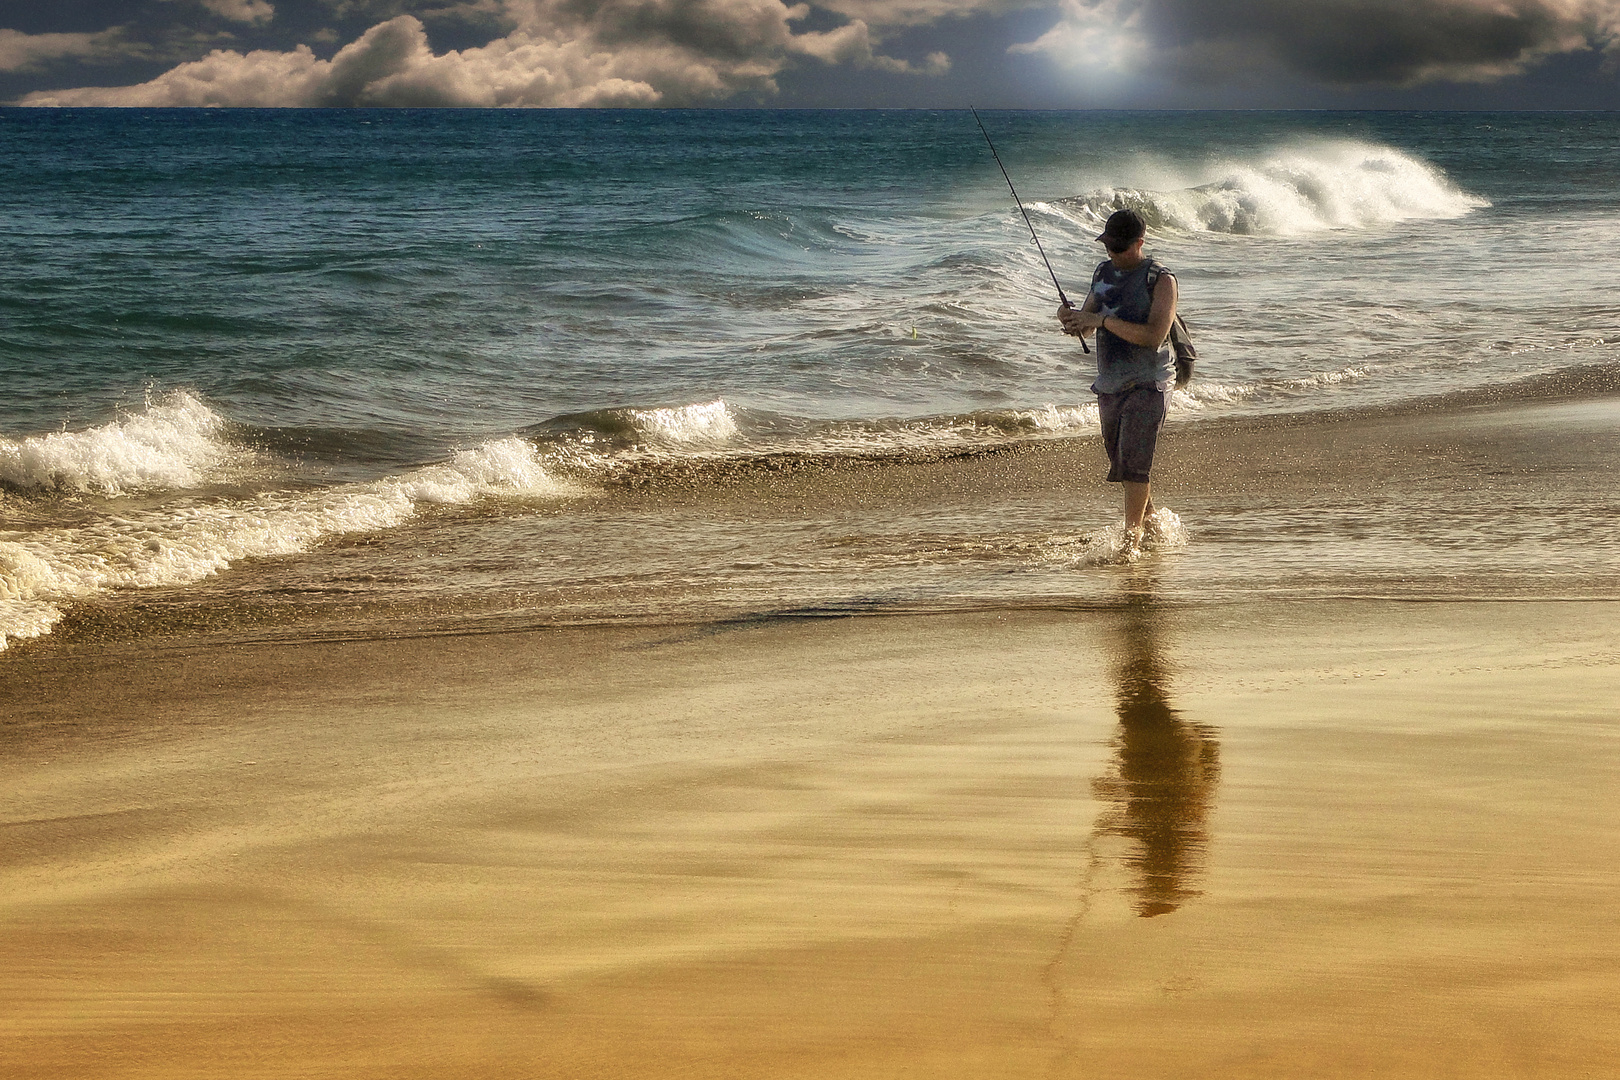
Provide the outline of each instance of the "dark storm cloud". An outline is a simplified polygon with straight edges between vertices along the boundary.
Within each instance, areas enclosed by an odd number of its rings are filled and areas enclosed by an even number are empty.
[[[1484,82],[1519,74],[1552,55],[1596,49],[1613,50],[1620,35],[1620,0],[1167,0],[1063,0],[1063,17],[1050,33],[1022,50],[1044,52],[1061,63],[1088,60],[1087,49],[1120,58],[1119,69],[1150,62],[1166,75],[1186,81],[1242,83],[1283,71],[1322,84],[1411,86],[1431,81]]]
[[[1485,3],[1468,0],[1330,0],[1307,4],[1282,0],[1157,0],[1150,26],[1164,44],[1237,61],[1246,51],[1317,79],[1338,84],[1408,84],[1437,79],[1486,79],[1513,73],[1543,57],[1611,40],[1617,5],[1515,0]],[[1205,60],[1205,75],[1218,70]]]
[[[87,33],[47,33],[31,35],[8,29],[0,29],[0,72],[22,72],[42,70],[54,63],[66,60],[86,61],[123,54],[129,46],[117,32]]]

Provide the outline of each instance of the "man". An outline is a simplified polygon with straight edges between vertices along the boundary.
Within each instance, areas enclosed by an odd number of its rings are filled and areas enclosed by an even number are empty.
[[[1096,333],[1098,374],[1091,388],[1097,394],[1103,438],[1110,464],[1108,481],[1124,484],[1127,543],[1134,548],[1140,546],[1145,524],[1153,515],[1150,476],[1153,456],[1175,378],[1174,354],[1168,339],[1178,300],[1175,276],[1142,252],[1147,225],[1134,209],[1113,212],[1099,237],[1111,256],[1094,273],[1091,292],[1080,309],[1064,307],[1057,312],[1065,333],[1083,337]]]

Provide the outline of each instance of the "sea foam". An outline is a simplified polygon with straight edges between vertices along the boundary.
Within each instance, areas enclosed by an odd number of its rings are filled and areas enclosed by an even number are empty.
[[[697,445],[716,446],[724,444],[738,434],[738,427],[724,399],[675,407],[627,410],[627,414],[638,435],[653,442],[686,446]]]
[[[79,526],[0,535],[0,650],[9,640],[40,636],[62,617],[61,604],[116,589],[186,585],[199,581],[245,558],[298,554],[332,536],[394,528],[412,517],[422,504],[459,505],[485,498],[561,498],[580,492],[580,487],[549,475],[532,443],[509,437],[463,451],[444,462],[365,484],[346,485],[312,493],[271,492],[249,500],[213,500],[113,515]]]
[[[142,412],[126,414],[111,422],[82,431],[65,431],[16,439],[0,436],[0,484],[16,489],[90,492],[114,496],[145,490],[181,489],[199,486],[228,456],[230,449],[221,434],[223,420],[194,396],[180,392],[147,401]]]
[[[1131,543],[1123,521],[1118,521],[1098,530],[1072,538],[1052,540],[1043,545],[1043,557],[1050,563],[1076,568],[1136,562],[1146,555],[1182,551],[1189,546],[1189,534],[1179,515],[1167,508],[1160,507],[1144,522],[1145,532],[1140,546]]]
[[[1063,406],[1047,403],[1036,409],[1015,411],[1012,416],[1029,424],[1035,431],[1043,434],[1075,432],[1095,427],[1098,422],[1098,410],[1095,404],[1076,406]]]
[[[1161,190],[1121,187],[1093,191],[1061,202],[1058,209],[1078,210],[1087,227],[1102,222],[1113,210],[1138,209],[1150,227],[1192,232],[1256,235],[1295,235],[1331,230],[1364,229],[1387,223],[1418,219],[1451,219],[1489,205],[1489,201],[1463,191],[1437,167],[1394,148],[1353,141],[1328,141],[1275,149],[1257,155],[1251,160],[1223,161],[1211,169],[1212,177],[1188,186]]]

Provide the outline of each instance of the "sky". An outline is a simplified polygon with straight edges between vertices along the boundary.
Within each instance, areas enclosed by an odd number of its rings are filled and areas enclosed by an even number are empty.
[[[778,0],[0,0],[0,103],[44,106],[453,107],[761,107],[1024,108],[1282,108],[1620,109],[1620,0],[817,0],[813,3]]]

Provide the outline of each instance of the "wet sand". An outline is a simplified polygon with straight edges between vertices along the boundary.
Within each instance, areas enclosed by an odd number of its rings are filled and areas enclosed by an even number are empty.
[[[1160,603],[1150,565],[1121,573],[1115,607],[1074,612],[754,621],[700,628],[594,629],[300,644],[41,649],[0,666],[4,756],[0,764],[0,1073],[8,1077],[1143,1077],[1595,1077],[1620,1060],[1620,946],[1611,929],[1620,890],[1620,640],[1614,603]]]

